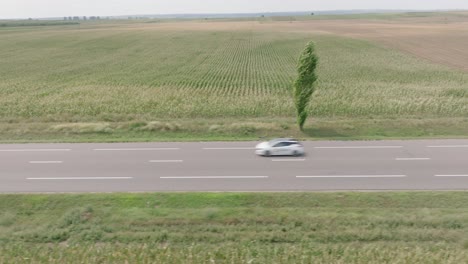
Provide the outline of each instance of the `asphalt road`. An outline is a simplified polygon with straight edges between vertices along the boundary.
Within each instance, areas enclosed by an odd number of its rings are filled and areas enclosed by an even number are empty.
[[[303,142],[307,153],[306,157],[259,157],[254,154],[254,147],[257,142],[165,143],[93,144],[30,144],[0,145],[0,193],[71,192],[141,192],[164,191],[326,191],[349,190],[468,190],[468,140],[419,140],[417,141],[359,141],[345,142],[333,141]]]

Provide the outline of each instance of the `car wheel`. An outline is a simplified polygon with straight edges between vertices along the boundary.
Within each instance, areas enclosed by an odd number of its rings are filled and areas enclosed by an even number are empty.
[[[272,156],[271,155],[270,151],[265,151],[264,154],[265,158],[266,157]]]
[[[293,156],[298,157],[300,155],[298,151],[293,151]]]

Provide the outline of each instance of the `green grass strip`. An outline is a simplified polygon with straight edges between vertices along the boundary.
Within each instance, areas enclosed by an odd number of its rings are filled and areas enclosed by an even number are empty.
[[[138,263],[465,263],[468,258],[468,192],[352,192],[348,193],[162,193],[114,194],[26,195],[16,194],[0,196],[0,263],[77,263]]]

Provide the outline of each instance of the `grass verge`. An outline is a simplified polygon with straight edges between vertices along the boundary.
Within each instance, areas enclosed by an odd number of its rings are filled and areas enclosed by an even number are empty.
[[[193,193],[58,195],[2,195],[0,201],[0,263],[76,263],[135,263],[354,263],[466,263],[468,243],[468,194],[464,192],[398,192],[393,193]]]
[[[299,131],[293,119],[277,118],[273,119],[247,119],[243,120],[215,119],[144,121],[120,122],[70,123],[36,123],[32,122],[20,123],[0,123],[0,143],[62,142],[78,143],[83,142],[146,142],[169,141],[220,141],[257,140],[261,138],[286,137],[293,137],[305,140],[324,140],[328,139],[347,140],[380,139],[451,138],[466,138],[468,134],[468,118],[404,119],[399,118],[391,119],[346,119],[342,118],[326,119],[315,118],[308,121],[304,131]]]

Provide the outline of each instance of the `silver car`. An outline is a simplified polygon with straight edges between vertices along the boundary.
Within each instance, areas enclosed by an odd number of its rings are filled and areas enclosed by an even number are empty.
[[[305,154],[304,148],[301,143],[294,139],[288,138],[277,138],[279,139],[274,139],[270,141],[261,143],[256,145],[256,154],[262,156],[300,156]]]

